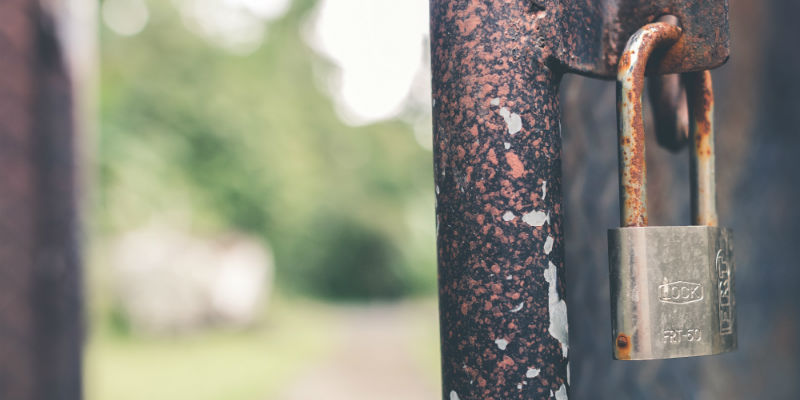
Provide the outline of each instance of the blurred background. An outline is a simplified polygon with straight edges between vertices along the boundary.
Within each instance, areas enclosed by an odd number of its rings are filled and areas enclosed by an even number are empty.
[[[63,194],[77,198],[83,253],[83,293],[85,321],[71,321],[85,327],[83,391],[87,400],[434,399],[440,392],[427,0],[162,0],[48,1],[10,0],[0,7],[1,49],[60,47],[70,76],[75,132],[73,139],[49,145],[75,146],[78,158],[63,165],[77,166],[77,193],[44,191],[43,205],[67,202]],[[736,230],[740,352],[718,357],[621,366],[610,361],[608,296],[607,281],[606,229],[617,224],[614,83],[567,75],[562,86],[567,287],[571,338],[572,396],[577,399],[682,398],[794,399],[799,397],[800,271],[794,256],[800,238],[798,128],[800,121],[800,68],[798,3],[790,1],[731,0],[732,59],[714,73],[717,103],[719,220]],[[651,215],[656,225],[688,222],[688,156],[659,149],[650,134],[648,152]],[[71,95],[69,86],[52,92],[39,88],[33,101],[14,95],[0,98],[0,127],[13,133],[27,103],[41,111]],[[31,199],[0,200],[4,217],[0,234],[12,238],[25,232],[14,219]],[[19,77],[37,73],[61,83],[50,70],[9,70],[16,53],[7,53],[0,85],[17,94]],[[13,31],[32,8],[41,12],[30,41]],[[22,141],[3,139],[0,167],[12,166]],[[57,163],[39,185],[64,183]],[[4,271],[2,288],[24,287],[12,275]],[[0,262],[13,263],[5,255],[15,247],[13,240],[0,246]],[[19,185],[17,170],[5,170],[4,184]],[[34,127],[52,128],[58,119],[45,119]],[[13,311],[0,315],[0,323],[17,320]],[[9,361],[15,349],[0,349]],[[36,54],[38,65],[53,66]],[[5,296],[3,311],[14,308]]]
[[[433,179],[432,172],[427,1],[291,0],[109,0],[98,3],[99,34],[97,134],[90,157],[89,257],[87,282],[90,331],[85,379],[88,399],[320,399],[435,398],[439,386]]]

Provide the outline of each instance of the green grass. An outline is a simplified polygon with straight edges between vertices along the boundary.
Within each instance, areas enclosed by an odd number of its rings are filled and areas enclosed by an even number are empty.
[[[284,304],[272,304],[269,316],[261,326],[242,332],[213,332],[178,338],[149,338],[116,334],[110,329],[95,329],[88,344],[86,364],[86,388],[88,400],[260,400],[272,398],[287,382],[298,376],[304,366],[326,355],[333,341],[329,330],[319,328],[336,324],[325,316],[325,307],[317,304],[290,305]]]

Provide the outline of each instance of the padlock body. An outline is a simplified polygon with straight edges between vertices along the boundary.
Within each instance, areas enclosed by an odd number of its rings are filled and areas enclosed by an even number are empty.
[[[609,230],[609,252],[611,295],[612,345],[614,358],[624,360],[640,360],[712,355],[734,350],[737,346],[734,288],[733,232],[724,228],[704,226],[654,226],[650,227],[626,227]]]

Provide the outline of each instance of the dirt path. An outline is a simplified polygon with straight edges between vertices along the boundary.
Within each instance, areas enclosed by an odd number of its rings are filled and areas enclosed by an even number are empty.
[[[342,324],[331,334],[336,336],[336,347],[327,358],[311,366],[291,382],[277,400],[415,400],[434,399],[439,398],[437,350],[436,315],[435,304],[400,303],[342,307],[334,312],[341,315]]]

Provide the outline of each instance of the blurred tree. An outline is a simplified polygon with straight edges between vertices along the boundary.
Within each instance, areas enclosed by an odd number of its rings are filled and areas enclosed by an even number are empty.
[[[403,268],[402,255],[394,246],[390,239],[380,232],[349,219],[335,216],[299,241],[300,248],[295,251],[293,259],[298,260],[298,269],[297,273],[301,288],[308,292],[334,298],[370,298],[395,297],[408,293],[411,283]]]
[[[433,204],[430,153],[415,142],[410,125],[396,120],[356,128],[339,121],[328,95],[319,88],[333,67],[316,56],[303,41],[301,28],[315,2],[297,0],[285,16],[269,24],[265,41],[250,54],[243,55],[207,40],[186,27],[180,10],[169,3],[149,2],[149,24],[136,36],[120,36],[109,30],[102,30],[102,130],[99,153],[100,186],[97,233],[111,236],[154,218],[210,233],[234,229],[257,235],[270,243],[275,252],[279,286],[332,298],[371,298],[431,292],[435,286],[434,242],[414,239],[421,233],[429,239],[433,234]],[[419,214],[426,223],[420,230]]]

